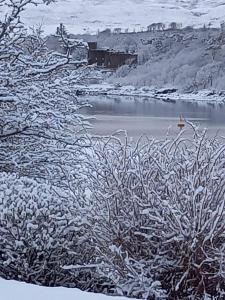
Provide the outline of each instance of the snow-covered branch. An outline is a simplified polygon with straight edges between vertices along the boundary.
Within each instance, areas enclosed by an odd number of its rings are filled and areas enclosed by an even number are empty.
[[[90,170],[89,177],[92,183],[90,187],[95,205],[92,209],[93,217],[96,221],[92,232],[93,238],[98,245],[99,255],[106,265],[111,265],[111,272],[108,271],[110,267],[106,268],[104,274],[119,285],[124,293],[137,297],[142,293],[142,297],[156,296],[158,290],[153,288],[155,281],[159,281],[161,285],[169,294],[172,299],[183,299],[195,295],[195,299],[202,299],[208,295],[221,296],[224,292],[224,261],[221,256],[225,243],[224,235],[225,225],[225,146],[222,140],[218,138],[208,139],[206,132],[198,132],[194,126],[193,138],[185,138],[183,131],[177,138],[172,140],[166,139],[161,141],[140,139],[135,148],[126,141],[125,144],[115,138],[110,138],[104,142],[100,141],[92,154],[94,159],[90,164]],[[131,279],[132,288],[125,284]]]
[[[34,176],[45,176],[52,169],[56,168],[58,173],[57,161],[66,168],[67,164],[71,167],[71,162],[76,163],[81,155],[82,147],[90,146],[90,140],[84,138],[89,123],[77,111],[84,105],[78,102],[75,96],[76,91],[74,85],[78,76],[82,70],[81,63],[74,64],[71,60],[70,55],[62,56],[47,49],[44,39],[41,34],[41,28],[33,29],[29,34],[21,22],[20,14],[29,4],[38,5],[38,1],[26,0],[19,1],[15,0],[0,1],[2,8],[5,13],[5,18],[1,21],[0,56],[0,81],[1,85],[0,98],[1,111],[0,116],[0,154],[1,158],[0,171],[21,172],[29,176],[29,171]],[[73,63],[73,69],[68,67],[71,62]],[[43,1],[48,4],[53,1]]]

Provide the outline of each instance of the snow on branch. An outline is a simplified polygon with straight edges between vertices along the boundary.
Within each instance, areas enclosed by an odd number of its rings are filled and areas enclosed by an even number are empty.
[[[145,298],[156,295],[161,299],[157,291],[165,289],[172,299],[187,299],[194,295],[195,299],[202,299],[208,295],[222,297],[224,293],[224,256],[221,256],[225,246],[224,232],[225,228],[225,148],[224,141],[218,137],[208,138],[206,131],[200,132],[193,126],[193,138],[185,138],[185,130],[176,138],[159,141],[152,139],[141,139],[134,148],[125,138],[125,143],[112,137],[104,142],[100,140],[91,155],[89,177],[91,181],[90,187],[95,205],[92,210],[95,226],[92,231],[93,238],[98,247],[99,255],[107,266],[103,274],[119,285],[123,293],[135,297],[141,295]],[[152,288],[155,281],[160,282],[162,288],[156,289]],[[132,287],[128,288],[129,280]]]
[[[33,28],[29,33],[20,20],[20,13],[30,4],[38,5],[39,1],[23,0],[19,1],[13,0],[8,0],[0,2],[5,16],[0,25],[0,82],[1,86],[0,95],[0,137],[1,141],[0,150],[1,161],[0,166],[0,171],[15,172],[37,177],[48,177],[49,169],[53,169],[51,178],[57,178],[61,173],[61,179],[65,177],[61,164],[62,160],[64,168],[71,167],[71,161],[75,164],[79,161],[83,147],[88,147],[91,143],[89,139],[85,137],[88,123],[84,117],[77,112],[84,105],[78,102],[74,86],[79,75],[85,68],[81,62],[74,63],[69,53],[63,56],[48,50],[45,40],[42,36],[41,28]],[[53,1],[43,1],[48,4]],[[67,67],[72,63],[73,68]]]

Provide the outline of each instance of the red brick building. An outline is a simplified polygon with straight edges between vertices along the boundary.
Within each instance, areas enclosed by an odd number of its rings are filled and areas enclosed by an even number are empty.
[[[88,55],[88,65],[97,64],[98,67],[99,66],[106,68],[112,69],[116,69],[123,65],[130,65],[137,64],[138,60],[138,55],[136,54],[127,53],[123,52],[119,52],[112,50],[97,49],[97,43],[95,42],[91,42],[87,44],[89,45]]]

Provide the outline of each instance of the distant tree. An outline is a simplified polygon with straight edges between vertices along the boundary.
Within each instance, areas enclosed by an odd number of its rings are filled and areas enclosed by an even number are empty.
[[[100,37],[102,35],[110,36],[111,34],[111,29],[110,28],[106,28],[105,30],[99,32]]]
[[[182,29],[185,31],[193,31],[194,29],[194,27],[192,26],[187,26]]]
[[[62,36],[62,35],[66,37],[68,34],[64,24],[62,23],[61,22],[58,28],[57,26],[56,35]]]
[[[115,28],[113,31],[114,34],[120,34],[122,31],[122,29],[120,28]]]
[[[172,22],[169,24],[169,28],[172,30],[177,30],[178,28],[178,23],[174,22]]]
[[[209,52],[211,56],[213,61],[214,61],[219,50],[221,50],[222,47],[225,42],[223,35],[219,35],[215,37],[211,37],[206,40],[206,50],[208,54]]]
[[[157,23],[155,24],[156,28],[157,31],[161,31],[165,30],[165,24],[163,23]]]
[[[147,31],[151,32],[155,32],[157,27],[157,24],[155,23],[150,24],[147,28]]]
[[[161,27],[162,31],[164,31],[166,27],[167,26],[163,23],[161,23]]]
[[[203,26],[203,31],[206,31],[207,29],[207,27],[205,23]]]
[[[224,34],[225,32],[225,21],[223,21],[222,23],[221,21],[220,28],[221,26],[221,30]]]

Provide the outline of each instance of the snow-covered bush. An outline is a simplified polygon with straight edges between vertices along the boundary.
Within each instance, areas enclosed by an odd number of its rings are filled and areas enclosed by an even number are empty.
[[[61,267],[74,263],[79,264],[90,261],[91,248],[88,242],[88,233],[87,229],[88,223],[85,217],[85,204],[82,211],[78,203],[84,202],[81,196],[76,203],[67,197],[63,198],[63,193],[59,191],[57,195],[53,188],[45,183],[39,183],[31,179],[25,178],[19,178],[15,175],[8,175],[1,172],[0,184],[0,276],[9,279],[16,279],[39,284],[50,286],[62,285],[67,286],[74,286],[79,285],[75,276],[71,279],[71,275]]]
[[[125,77],[131,72],[132,68],[133,67],[128,65],[124,65],[119,68],[118,69],[115,73],[114,76],[116,78],[120,77],[121,78]]]
[[[115,138],[97,142],[88,152],[89,158],[86,162],[84,177],[87,183],[83,193],[74,186],[76,179],[72,176],[68,187],[60,188],[50,186],[43,182],[2,173],[0,183],[0,253],[1,257],[0,268],[0,275],[6,278],[13,278],[46,285],[76,286],[85,289],[125,295],[132,297],[148,299],[203,299],[208,296],[224,297],[225,285],[224,271],[225,265],[224,253],[225,245],[224,233],[225,221],[225,146],[223,141],[218,138],[208,138],[205,132],[198,132],[195,128],[193,138],[183,132],[173,140],[167,138],[161,141],[141,139],[135,146]]]
[[[173,140],[166,139],[162,141],[150,140],[146,142],[142,140],[134,147],[115,138],[109,139],[104,143],[100,142],[94,151],[94,161],[91,166],[90,177],[92,184],[93,202],[95,206],[93,210],[93,238],[98,247],[99,254],[106,266],[105,274],[114,281],[121,293],[132,296],[152,299],[154,292],[160,300],[165,289],[171,299],[201,299],[210,294],[221,298],[225,290],[224,255],[225,240],[224,235],[225,221],[225,143],[219,139],[206,137],[206,133],[194,130],[194,137],[190,138],[183,133]]]
[[[18,178],[16,175],[9,175],[5,173],[1,173],[0,178],[0,277],[7,279],[14,279],[46,286],[56,286],[75,287],[85,290],[90,290],[95,292],[108,291],[114,285],[108,279],[94,269],[86,266],[96,263],[95,245],[91,242],[90,225],[88,218],[91,207],[85,196],[80,193],[75,199],[67,194],[48,185],[48,184],[23,177]]]

